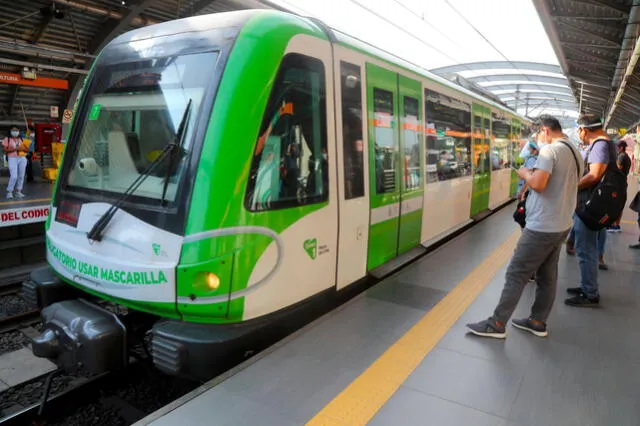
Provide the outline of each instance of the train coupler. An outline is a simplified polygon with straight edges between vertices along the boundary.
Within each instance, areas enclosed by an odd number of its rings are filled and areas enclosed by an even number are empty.
[[[44,322],[44,329],[40,334],[32,339],[32,351],[36,356],[50,359],[67,372],[82,371],[89,374],[99,374],[123,368],[128,364],[127,341],[127,330],[117,315],[82,299],[75,299],[55,303],[43,309],[42,314]]]

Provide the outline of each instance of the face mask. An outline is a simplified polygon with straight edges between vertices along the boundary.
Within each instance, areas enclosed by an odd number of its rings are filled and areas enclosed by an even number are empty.
[[[18,137],[19,136],[19,132],[17,131],[11,131],[11,135],[14,137]]]

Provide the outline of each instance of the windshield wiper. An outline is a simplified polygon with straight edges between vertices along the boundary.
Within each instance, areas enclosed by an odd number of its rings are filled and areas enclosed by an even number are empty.
[[[166,171],[162,195],[160,203],[164,206],[165,204],[166,193],[168,188],[169,181],[177,158],[179,154],[183,152],[183,136],[186,125],[188,115],[191,109],[192,99],[190,99],[187,105],[178,130],[174,144],[177,142],[177,148],[180,148],[176,151],[173,151],[169,159],[169,163]]]
[[[96,222],[92,228],[87,234],[87,238],[92,241],[102,241],[102,233],[117,211],[122,205],[138,188],[146,179],[155,168],[171,153],[177,148],[181,142],[184,131],[186,127],[186,121],[191,108],[191,98],[186,107],[181,120],[178,131],[175,136],[173,141],[169,142],[161,152],[159,156],[150,163],[147,167],[131,184],[122,195]],[[165,195],[163,191],[163,200]],[[166,182],[165,184],[165,192],[166,190]]]

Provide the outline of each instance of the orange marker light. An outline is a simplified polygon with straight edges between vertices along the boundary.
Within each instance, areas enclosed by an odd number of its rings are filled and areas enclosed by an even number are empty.
[[[206,278],[206,283],[210,290],[216,290],[219,288],[220,284],[220,279],[215,274],[211,273],[207,273]]]

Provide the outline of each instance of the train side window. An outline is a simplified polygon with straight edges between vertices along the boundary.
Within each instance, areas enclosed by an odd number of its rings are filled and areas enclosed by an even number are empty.
[[[474,114],[473,140],[474,148],[474,163],[475,165],[473,173],[477,175],[483,173],[487,170],[485,166],[486,166],[486,156],[484,152],[484,131],[482,125],[482,117]]]
[[[361,71],[359,66],[341,61],[341,86],[343,134],[344,180],[345,199],[358,198],[364,196],[364,169],[363,146],[362,96],[361,89]]]
[[[293,207],[323,202],[328,199],[328,177],[326,98],[325,76],[324,65],[320,60],[299,54],[289,54],[284,57],[271,92],[260,129],[253,158],[245,202],[247,208],[252,211],[262,211]]]
[[[420,127],[419,100],[406,96],[403,99],[403,105],[404,109],[403,114],[404,153],[402,161],[402,166],[405,171],[404,182],[405,190],[411,190],[420,187],[422,180],[420,174]]]
[[[396,140],[394,136],[394,111],[393,96],[392,92],[376,88],[373,88],[374,115],[374,133],[376,193],[380,194],[396,192]]]
[[[495,113],[492,113],[492,120],[493,124],[492,128],[493,138],[493,147],[491,155],[491,162],[492,170],[497,170],[510,167],[511,158],[510,157],[510,122],[504,117],[502,117]]]
[[[426,125],[425,129],[426,141],[426,168],[425,179],[427,183],[453,179],[471,174],[471,105],[457,99],[426,89],[425,94],[425,101]]]

